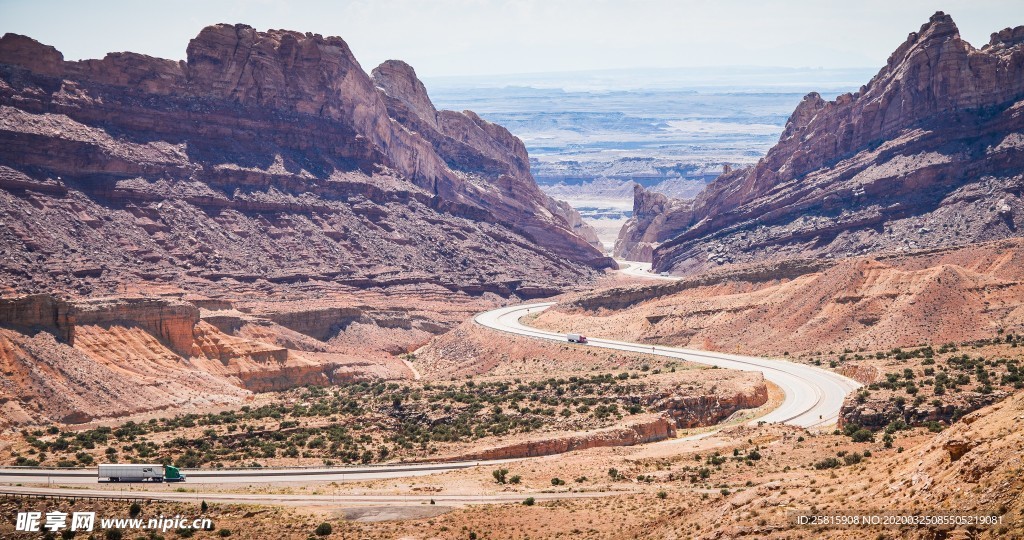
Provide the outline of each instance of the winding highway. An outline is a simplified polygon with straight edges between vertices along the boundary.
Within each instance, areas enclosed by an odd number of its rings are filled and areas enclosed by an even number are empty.
[[[807,428],[814,428],[836,423],[845,396],[861,386],[854,380],[824,369],[788,361],[654,345],[646,345],[592,337],[588,337],[588,343],[578,347],[597,347],[630,352],[653,354],[727,369],[762,372],[766,380],[778,386],[785,393],[784,401],[775,409],[753,422],[780,422]],[[555,341],[567,342],[566,334],[543,330],[521,324],[520,320],[523,316],[539,313],[555,304],[548,302],[506,307],[478,314],[474,322],[489,328],[514,334]]]
[[[778,407],[751,422],[780,422],[810,429],[823,427],[835,423],[845,396],[859,387],[859,383],[833,372],[807,365],[787,361],[656,345],[640,344],[590,337],[587,344],[572,345],[578,347],[595,347],[631,352],[651,354],[728,369],[759,372],[784,392],[784,399]],[[515,460],[406,464],[342,468],[283,468],[204,470],[186,471],[188,484],[282,484],[332,481],[341,482],[408,477],[433,474],[479,466],[500,464]],[[55,487],[66,485],[97,485],[95,469],[1,468],[0,467],[0,483],[7,484],[0,492],[23,494],[108,497],[125,497],[125,488],[90,489]],[[522,494],[497,495],[493,494],[446,496],[392,495],[292,496],[286,500],[280,495],[247,495],[208,492],[203,494],[204,499],[226,502],[257,502],[281,504],[321,504],[356,503],[367,504],[424,503],[431,498],[455,504],[490,503],[521,498]],[[531,327],[519,322],[525,316],[540,313],[555,304],[547,302],[505,307],[479,314],[473,319],[476,323],[494,330],[535,338],[567,343],[566,334]],[[166,500],[186,500],[195,497],[195,493],[180,493],[158,485],[132,490],[130,496]],[[649,265],[629,263],[624,273],[634,276],[671,281],[678,278],[650,274]],[[712,431],[654,444],[680,444],[710,436]],[[609,494],[562,493],[536,495],[540,498],[604,496]],[[48,487],[23,486],[19,484],[44,484]]]
[[[655,274],[651,270],[652,263],[648,263],[632,261],[616,260],[620,265],[619,272],[625,275],[649,279],[672,281],[680,279],[676,276]]]

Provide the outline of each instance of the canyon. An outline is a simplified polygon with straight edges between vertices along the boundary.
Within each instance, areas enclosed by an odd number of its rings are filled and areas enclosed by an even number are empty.
[[[546,296],[590,283],[614,262],[595,247],[596,234],[571,207],[543,194],[532,177],[524,144],[505,129],[467,112],[437,111],[411,66],[391,60],[366,73],[341,38],[281,30],[261,32],[247,26],[220,24],[206,27],[188,44],[185,61],[171,61],[128,52],[108,54],[103,60],[65,61],[60,51],[25,36],[7,33],[0,40],[0,318],[3,405],[17,421],[74,423],[157,410],[237,404],[260,392],[369,379],[413,377],[398,357],[478,312],[510,300]]]
[[[807,94],[790,117],[777,144],[755,165],[726,171],[691,200],[671,200],[637,190],[632,220],[622,228],[614,255],[652,260],[655,270],[690,275],[725,266],[799,258],[830,259],[963,245],[1015,236],[1024,222],[1021,188],[1024,165],[1020,134],[1024,125],[1020,98],[1024,95],[1024,26],[993,33],[990,42],[978,50],[962,39],[952,18],[940,11],[896,49],[882,69],[858,91],[826,101],[816,93]]]

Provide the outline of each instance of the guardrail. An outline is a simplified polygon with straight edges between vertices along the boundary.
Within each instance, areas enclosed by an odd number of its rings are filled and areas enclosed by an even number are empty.
[[[104,495],[70,495],[48,494],[34,494],[8,491],[0,490],[0,496],[4,500],[22,500],[26,499],[39,500],[44,500],[67,501],[73,503],[80,501],[109,501],[142,502],[150,502],[154,499],[138,496]]]

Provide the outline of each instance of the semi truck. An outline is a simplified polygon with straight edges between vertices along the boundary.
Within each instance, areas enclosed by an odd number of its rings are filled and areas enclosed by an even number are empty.
[[[568,341],[572,343],[580,343],[584,344],[587,343],[587,337],[579,334],[571,333],[567,335]]]
[[[184,482],[186,478],[178,468],[170,465],[152,464],[100,464],[98,468],[98,482]]]

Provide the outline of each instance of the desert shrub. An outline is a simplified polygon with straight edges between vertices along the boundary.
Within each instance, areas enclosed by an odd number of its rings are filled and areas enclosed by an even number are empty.
[[[851,435],[851,439],[855,442],[874,442],[874,433],[867,429],[861,428],[856,431]]]
[[[840,464],[839,460],[833,457],[829,457],[821,460],[815,463],[814,466],[815,469],[820,470],[834,468],[839,468]]]
[[[522,504],[526,506],[532,506],[536,503],[534,497],[529,497],[523,501]]]
[[[328,536],[333,532],[333,528],[331,524],[326,522],[324,522],[317,526],[315,530],[315,534],[319,536]]]

